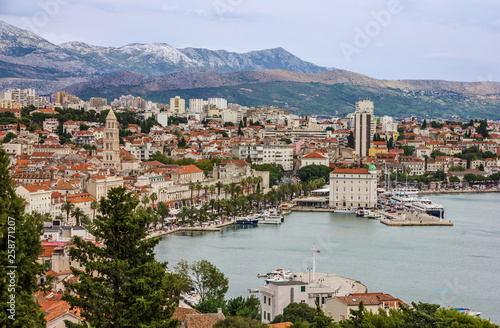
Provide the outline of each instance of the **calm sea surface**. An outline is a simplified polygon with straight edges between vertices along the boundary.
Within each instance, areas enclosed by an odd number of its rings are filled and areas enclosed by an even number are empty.
[[[247,297],[249,288],[259,288],[264,281],[255,276],[259,273],[266,273],[277,268],[289,269],[295,272],[305,272],[312,267],[312,250],[314,243],[321,253],[316,255],[316,271],[331,273],[359,280],[368,287],[368,291],[388,293],[408,303],[414,301],[436,303],[446,307],[466,307],[483,312],[482,316],[500,324],[500,193],[441,195],[431,196],[432,200],[445,206],[445,217],[455,223],[454,227],[388,227],[376,221],[345,214],[295,212],[285,217],[285,223],[278,226],[260,226],[253,228],[228,227],[219,232],[178,233],[165,236],[156,248],[157,259],[169,262],[170,269],[182,258],[191,263],[196,260],[206,259],[213,263],[228,276],[230,284],[227,298],[243,295]]]

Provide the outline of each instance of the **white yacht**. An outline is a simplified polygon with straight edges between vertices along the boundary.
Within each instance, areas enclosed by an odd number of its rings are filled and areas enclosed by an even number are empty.
[[[349,207],[341,207],[334,209],[333,212],[336,213],[354,214],[356,213],[356,209]]]
[[[395,190],[395,194],[398,195],[417,195],[419,191],[418,189],[413,187],[408,186],[404,186]]]

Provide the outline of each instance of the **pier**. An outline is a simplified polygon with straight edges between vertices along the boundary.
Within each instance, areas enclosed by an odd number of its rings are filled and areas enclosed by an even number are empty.
[[[441,219],[437,217],[424,213],[413,211],[414,212],[406,211],[399,211],[395,213],[390,213],[382,211],[375,211],[378,213],[386,217],[386,219],[381,219],[380,222],[388,226],[453,226],[453,222],[449,220]]]
[[[230,220],[219,224],[208,226],[203,227],[199,226],[192,226],[169,228],[171,229],[165,230],[155,231],[147,236],[146,239],[160,237],[169,234],[178,232],[191,231],[217,232],[220,232],[222,228],[226,226],[233,225],[235,222],[235,220]]]

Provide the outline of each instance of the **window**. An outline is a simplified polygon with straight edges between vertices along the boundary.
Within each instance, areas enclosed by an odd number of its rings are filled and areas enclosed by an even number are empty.
[[[268,305],[271,305],[271,299],[269,296],[268,301]]]
[[[266,304],[267,300],[266,296],[264,295],[263,301],[264,299],[264,304]]]
[[[266,319],[266,311],[263,312],[264,319]]]
[[[267,320],[270,321],[270,313],[267,313]]]
[[[306,290],[306,286],[301,286],[301,292],[305,292]]]

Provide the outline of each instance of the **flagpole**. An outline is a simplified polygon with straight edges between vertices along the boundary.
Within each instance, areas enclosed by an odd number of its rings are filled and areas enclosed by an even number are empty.
[[[315,245],[314,243],[313,250],[313,284],[315,280],[315,258],[316,250]]]

